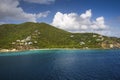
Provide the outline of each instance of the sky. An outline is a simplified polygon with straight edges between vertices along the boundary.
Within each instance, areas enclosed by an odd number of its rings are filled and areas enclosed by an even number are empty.
[[[120,0],[0,0],[0,24],[19,24],[25,22],[44,22],[54,26],[58,28],[63,29],[67,31],[75,33],[79,33],[88,32],[97,33],[108,36],[120,37],[120,15],[120,4],[119,6]]]

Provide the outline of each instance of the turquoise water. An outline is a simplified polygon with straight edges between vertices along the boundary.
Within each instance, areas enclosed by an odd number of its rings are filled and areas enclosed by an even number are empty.
[[[33,51],[14,52],[6,53],[0,53],[0,80],[120,80],[120,50],[35,50]]]

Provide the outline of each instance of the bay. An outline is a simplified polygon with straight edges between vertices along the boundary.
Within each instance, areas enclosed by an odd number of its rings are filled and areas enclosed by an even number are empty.
[[[34,50],[32,51],[13,52],[4,53],[0,53],[0,80],[120,80],[120,50]]]

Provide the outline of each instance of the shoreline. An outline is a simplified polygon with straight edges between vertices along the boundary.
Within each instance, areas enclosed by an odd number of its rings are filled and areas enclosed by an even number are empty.
[[[28,51],[41,50],[110,50],[110,48],[106,49],[108,48],[104,49],[105,48],[91,48],[87,49],[79,48],[43,48],[39,49],[34,49],[22,50],[10,49],[1,49],[0,52],[15,52]]]

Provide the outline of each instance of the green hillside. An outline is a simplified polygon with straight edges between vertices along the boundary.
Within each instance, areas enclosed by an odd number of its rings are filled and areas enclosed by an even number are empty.
[[[0,49],[13,49],[22,50],[33,49],[50,48],[77,48],[82,49],[80,48],[85,49],[92,48],[119,48],[120,46],[120,39],[116,38],[112,38],[108,37],[93,33],[72,33],[62,30],[50,25],[43,23],[38,23],[26,22],[28,23],[18,24],[8,24],[0,25]]]

